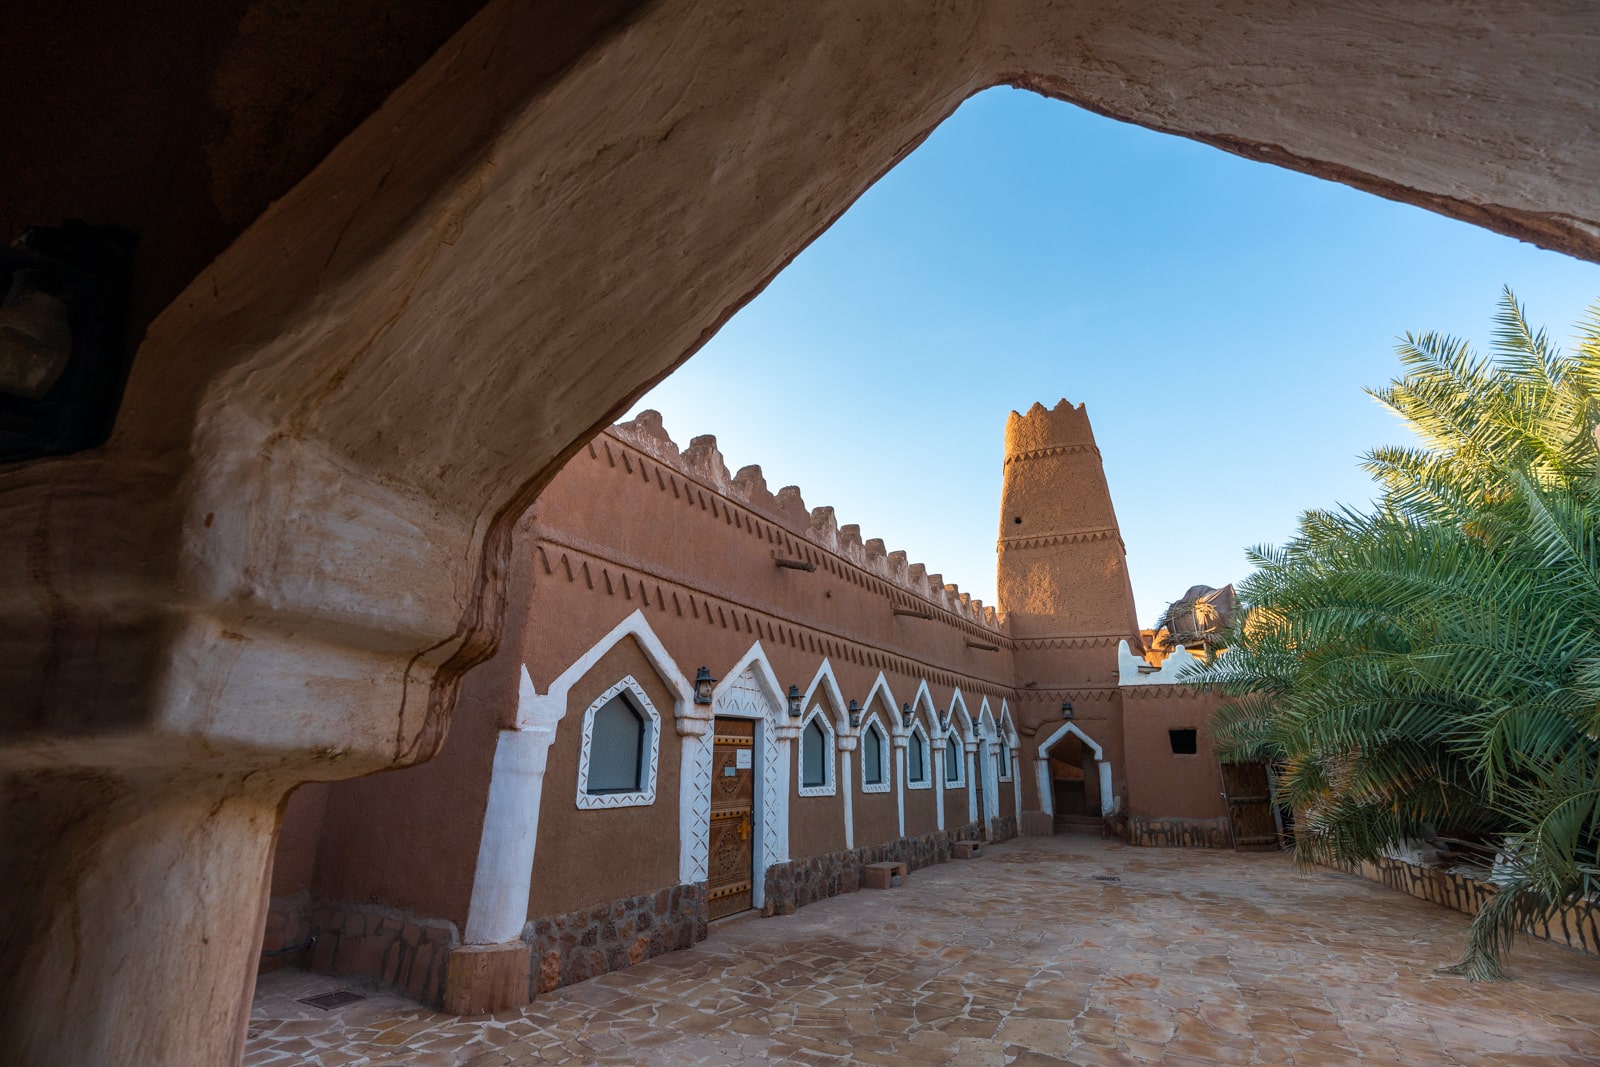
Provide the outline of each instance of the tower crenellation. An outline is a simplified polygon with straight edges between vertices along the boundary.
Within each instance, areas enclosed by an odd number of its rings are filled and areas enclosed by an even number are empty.
[[[1116,673],[1115,647],[1117,638],[1139,639],[1123,541],[1086,407],[1062,400],[1049,410],[1037,402],[1023,414],[1012,411],[1006,429],[997,568],[999,609],[1006,615],[1014,637],[1038,644],[1035,654],[1019,650],[1019,665],[1041,683],[1084,685],[1114,684]],[[1030,654],[1037,662],[1022,662]]]

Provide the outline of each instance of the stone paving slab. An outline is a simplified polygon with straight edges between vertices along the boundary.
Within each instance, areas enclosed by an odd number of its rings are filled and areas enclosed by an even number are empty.
[[[888,1067],[1090,1064],[1339,1064],[1574,1065],[1600,1063],[1600,962],[1538,941],[1520,940],[1510,962],[1515,981],[1480,986],[1434,972],[1463,949],[1467,917],[1342,873],[1297,873],[1287,855],[1133,848],[1085,837],[1027,838],[985,850],[984,858],[918,871],[904,888],[834,897],[784,917],[723,923],[699,946],[542,996],[526,1009],[466,1019],[436,1014],[391,993],[321,976],[276,971],[259,982],[245,1062],[252,1067],[518,1067],[536,1064],[870,1064]],[[324,1013],[296,999],[342,988],[365,990],[369,999]]]

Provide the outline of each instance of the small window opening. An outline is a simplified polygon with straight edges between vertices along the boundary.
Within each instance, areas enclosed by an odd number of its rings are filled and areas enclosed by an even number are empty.
[[[872,785],[884,784],[883,754],[883,739],[879,728],[873,723],[863,736],[863,769],[866,783]]]
[[[926,744],[919,730],[913,730],[909,737],[908,750],[908,778],[910,782],[921,783],[925,781],[927,773]]]
[[[949,738],[945,751],[945,769],[947,782],[954,783],[961,781],[962,746],[959,735],[953,734]]]
[[[824,787],[827,783],[827,740],[825,732],[818,718],[813,718],[805,729],[802,740],[802,785],[806,787]]]
[[[593,723],[590,761],[586,792],[591,795],[601,795],[639,792],[643,787],[642,781],[645,753],[648,741],[648,724],[645,718],[622,693],[596,711]]]
[[[1010,753],[1009,746],[1003,741],[998,745],[999,755],[1000,773],[1001,777],[1010,777],[1011,773],[1010,764]]]
[[[1171,750],[1173,754],[1183,754],[1190,755],[1197,754],[1197,729],[1175,729],[1169,731]]]
[[[1021,516],[1015,516],[1013,520],[1015,524],[1022,524],[1023,520]]]

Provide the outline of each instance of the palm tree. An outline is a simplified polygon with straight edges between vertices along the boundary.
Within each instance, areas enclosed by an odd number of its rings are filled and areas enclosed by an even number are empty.
[[[1282,799],[1298,812],[1298,858],[1352,863],[1375,858],[1405,838],[1436,834],[1481,853],[1498,894],[1474,919],[1467,952],[1453,970],[1475,979],[1497,979],[1516,930],[1600,888],[1600,507],[1595,431],[1600,419],[1600,310],[1590,310],[1572,354],[1557,351],[1507,291],[1499,307],[1491,360],[1478,359],[1463,342],[1435,334],[1406,338],[1398,349],[1405,375],[1372,395],[1412,425],[1420,444],[1374,450],[1364,462],[1383,490],[1372,509],[1310,512],[1289,544],[1250,553],[1257,570],[1238,590],[1250,611],[1229,637],[1229,652],[1202,673],[1231,696],[1211,725],[1224,759],[1267,759],[1282,765]]]

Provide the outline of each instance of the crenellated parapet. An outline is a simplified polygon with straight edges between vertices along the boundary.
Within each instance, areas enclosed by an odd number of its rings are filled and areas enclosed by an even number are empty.
[[[942,574],[929,574],[924,563],[911,563],[903,550],[889,550],[881,538],[864,539],[858,524],[839,525],[833,508],[825,506],[808,509],[798,486],[785,486],[773,494],[759,465],[746,465],[731,473],[713,435],[694,436],[687,448],[680,449],[665,429],[660,412],[648,409],[629,422],[615,424],[606,432],[620,443],[638,449],[669,469],[698,482],[717,493],[922,601],[1004,636],[1008,629],[1003,614],[943,580]]]

